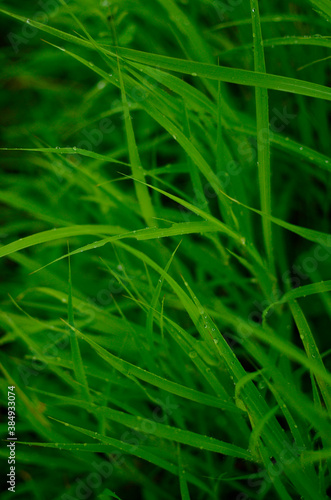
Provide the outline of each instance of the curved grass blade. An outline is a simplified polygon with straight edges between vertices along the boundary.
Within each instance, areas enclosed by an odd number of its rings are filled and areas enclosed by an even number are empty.
[[[143,369],[115,356],[103,348],[97,343],[90,338],[89,338],[74,327],[69,327],[74,329],[79,337],[86,341],[104,360],[118,371],[129,377],[133,376],[148,383],[166,391],[184,398],[209,406],[222,409],[236,409],[235,405],[230,404],[215,397],[178,384]]]
[[[328,88],[321,85],[315,84],[294,79],[275,75],[261,74],[251,71],[230,68],[184,60],[171,58],[157,54],[151,54],[121,47],[117,47],[118,54],[129,60],[140,62],[144,64],[182,73],[197,76],[243,85],[254,86],[304,95],[316,98],[331,100],[331,92]],[[71,35],[34,20],[30,20],[30,24],[34,27],[67,41],[89,48],[93,48],[92,43],[77,36]],[[26,24],[27,18],[9,12],[1,8],[0,10],[4,14],[10,16]],[[108,48],[103,48],[104,52],[116,58],[116,53]]]
[[[56,228],[52,230],[44,231],[24,238],[11,243],[0,248],[0,258],[10,254],[35,245],[75,236],[88,236],[108,234],[112,234],[119,235],[126,231],[119,227],[103,225],[79,225],[63,228]]]
[[[327,372],[315,340],[305,316],[301,308],[296,300],[290,300],[290,308],[297,327],[308,358],[314,360],[319,366],[321,371],[327,374]],[[331,413],[331,386],[329,381],[329,383],[317,375],[315,375],[328,411]],[[329,290],[331,290],[331,281]]]
[[[153,421],[139,416],[132,415],[116,410],[110,408],[78,401],[70,398],[66,398],[68,403],[84,408],[97,415],[101,414],[112,421],[119,423],[136,431],[142,431],[142,429],[150,429],[146,433],[162,438],[190,446],[238,458],[242,458],[248,461],[252,459],[250,452],[233,444],[223,442],[215,438],[201,435],[191,431],[182,429]]]
[[[105,453],[109,453],[115,450],[120,450],[125,453],[138,457],[151,463],[177,476],[178,476],[178,466],[161,458],[156,454],[153,453],[149,448],[145,447],[134,446],[130,443],[99,434],[80,427],[69,424],[55,419],[51,419],[63,425],[90,437],[90,438],[102,441],[102,444],[86,443],[74,443],[70,444],[64,443],[32,443],[27,442],[22,444],[61,449],[66,450],[84,452]],[[187,476],[188,481],[202,489],[207,493],[211,492],[202,481],[194,477],[192,474],[188,473]]]
[[[314,294],[330,292],[331,290],[331,280],[327,280],[329,281],[324,281],[307,285],[302,286],[291,290],[285,293],[281,299],[269,305],[263,312],[262,317],[264,321],[266,319],[269,311],[276,306],[289,302],[295,301],[296,299],[312,295]]]
[[[298,94],[316,98],[331,100],[331,91],[326,87],[320,85],[291,78],[268,74],[259,73],[247,70],[235,69],[219,66],[172,58],[167,56],[156,55],[122,47],[117,47],[118,53],[126,59],[167,70],[196,76],[203,77],[235,84],[251,86]]]

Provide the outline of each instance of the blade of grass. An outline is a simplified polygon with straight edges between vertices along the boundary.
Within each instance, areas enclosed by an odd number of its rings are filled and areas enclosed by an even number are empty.
[[[258,159],[257,157],[258,166],[260,193],[261,212],[271,215],[271,180],[270,157],[270,141],[269,116],[268,89],[256,87],[255,91],[256,103],[257,141]],[[254,67],[256,72],[266,74],[266,68],[259,10],[259,4],[257,0],[250,0],[254,47]],[[275,274],[275,269],[274,254],[272,238],[272,226],[269,218],[263,217],[262,221],[264,240],[270,271]]]
[[[78,341],[75,331],[70,329],[68,333],[70,337],[71,352],[72,356],[72,361],[76,378],[81,387],[82,391],[82,396],[89,401],[91,400],[86,376],[83,364],[82,358]],[[69,275],[68,282],[68,322],[70,326],[74,327],[74,316],[72,298],[72,280],[71,273],[70,252],[69,241],[68,244],[68,271]]]

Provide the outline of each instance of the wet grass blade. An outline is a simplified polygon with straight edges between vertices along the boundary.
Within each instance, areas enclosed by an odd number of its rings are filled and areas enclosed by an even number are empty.
[[[256,87],[255,91],[256,103],[257,139],[259,183],[260,189],[261,211],[266,214],[271,215],[271,178],[270,155],[269,107],[268,98],[268,89]],[[256,72],[266,74],[266,67],[265,63],[263,42],[260,19],[259,8],[259,4],[257,0],[250,0],[252,21],[254,49],[254,67]],[[272,239],[272,225],[269,218],[263,217],[262,222],[265,246],[269,265],[271,272],[275,273],[274,253]]]
[[[86,376],[79,345],[75,330],[69,329],[70,342],[71,348],[72,360],[75,374],[77,382],[79,383],[81,388],[83,397],[87,398],[87,401],[91,399],[90,397],[88,385]],[[72,279],[71,275],[70,252],[69,242],[68,245],[68,271],[69,275],[68,284],[68,322],[71,327],[74,327],[74,316],[72,296]]]

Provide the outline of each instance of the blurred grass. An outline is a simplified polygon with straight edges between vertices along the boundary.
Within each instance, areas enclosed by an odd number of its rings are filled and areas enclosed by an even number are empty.
[[[8,385],[15,385],[17,404],[17,498],[66,500],[82,498],[157,499],[326,499],[330,494],[331,447],[330,396],[331,237],[330,232],[330,0],[289,3],[206,1],[107,2],[47,0],[40,2],[1,2],[2,64],[1,123],[2,139],[0,264],[2,277],[0,321],[2,353],[0,386],[5,413]],[[7,474],[7,448],[2,446],[0,456]],[[0,421],[3,438],[7,437],[7,420]],[[14,494],[5,490],[4,500]]]

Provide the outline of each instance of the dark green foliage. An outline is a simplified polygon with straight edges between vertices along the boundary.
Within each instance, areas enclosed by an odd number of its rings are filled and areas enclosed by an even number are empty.
[[[285,499],[324,500],[330,495],[331,429],[330,319],[331,315],[330,154],[330,0],[297,2],[165,0],[81,1],[46,0],[39,2],[1,2],[2,68],[4,87],[1,95],[3,148],[0,196],[2,220],[0,248],[2,282],[0,320],[2,353],[0,386],[5,414],[8,385],[16,387],[16,488],[14,493],[5,490],[3,500],[13,497],[25,499],[214,500]],[[4,440],[0,452],[6,476],[8,449]],[[7,439],[7,419],[1,421],[2,438]]]

